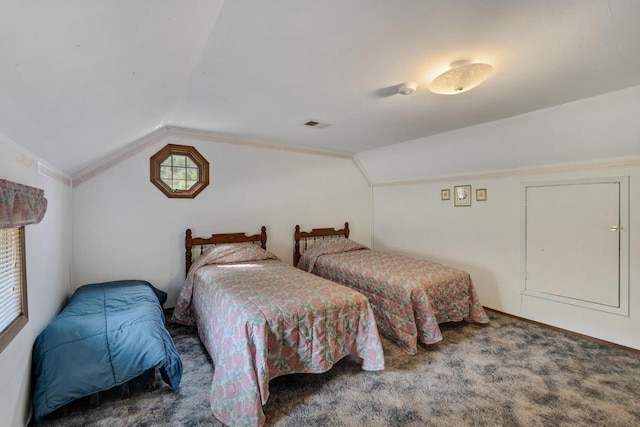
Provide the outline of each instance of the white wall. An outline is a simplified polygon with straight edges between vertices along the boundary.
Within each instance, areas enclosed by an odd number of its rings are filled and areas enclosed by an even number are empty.
[[[495,309],[627,346],[640,349],[640,335],[636,332],[640,319],[640,266],[636,261],[640,253],[640,191],[640,120],[640,87],[552,108],[509,119],[364,153],[358,157],[374,181],[374,248],[423,257],[463,268],[471,273],[483,305]],[[522,269],[521,260],[523,217],[522,182],[604,177],[609,176],[630,176],[630,223],[628,227],[630,246],[630,317],[615,315],[522,295]],[[487,189],[488,201],[478,202],[474,199],[471,207],[454,207],[453,201],[440,201],[440,190],[466,184]]]
[[[351,158],[315,154],[252,144],[222,142],[214,137],[168,135],[73,188],[73,287],[87,283],[132,278],[147,280],[170,295],[166,307],[173,307],[184,278],[184,232],[190,227],[196,236],[207,236],[212,233],[231,232],[258,233],[262,224],[267,227],[268,249],[287,262],[292,263],[294,226],[299,223],[305,230],[314,227],[337,227],[349,220],[353,225],[353,237],[365,243],[371,242],[372,222],[371,189]],[[169,199],[149,181],[149,158],[168,143],[192,145],[210,162],[210,184],[194,199]]]
[[[576,162],[635,155],[640,154],[639,120],[640,106],[640,85],[632,88],[525,114],[512,118],[480,125],[365,152],[357,154],[374,184],[395,181],[495,171],[571,162]]]
[[[71,240],[71,192],[67,178],[61,173],[58,179],[38,173],[38,159],[6,136],[0,134],[0,177],[13,181],[43,189],[48,200],[48,211],[41,223],[25,226],[28,303],[29,322],[0,354],[0,370],[2,381],[0,389],[0,412],[2,419],[1,424],[5,426],[24,426],[29,422],[31,411],[31,357],[32,347],[37,335],[58,312],[64,304],[70,292]],[[55,175],[60,172],[53,170]]]

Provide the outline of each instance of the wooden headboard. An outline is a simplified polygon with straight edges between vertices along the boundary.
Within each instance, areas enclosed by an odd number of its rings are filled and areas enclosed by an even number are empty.
[[[195,246],[200,246],[200,254],[202,254],[206,245],[211,245],[227,243],[238,243],[249,242],[256,243],[260,242],[260,246],[264,249],[266,249],[267,234],[266,233],[266,226],[261,226],[261,233],[249,236],[244,233],[229,233],[213,234],[209,237],[205,238],[197,237],[192,237],[192,229],[186,229],[185,246],[186,250],[185,257],[185,264],[186,266],[185,275],[187,275],[192,264],[192,248]]]
[[[294,266],[297,266],[298,263],[302,254],[300,243],[302,239],[302,249],[306,250],[308,244],[308,240],[311,239],[314,241],[319,238],[333,237],[336,236],[347,238],[349,237],[349,226],[348,222],[345,222],[344,229],[337,230],[333,228],[315,228],[309,232],[301,231],[299,225],[296,224],[294,238],[295,238],[294,255]]]

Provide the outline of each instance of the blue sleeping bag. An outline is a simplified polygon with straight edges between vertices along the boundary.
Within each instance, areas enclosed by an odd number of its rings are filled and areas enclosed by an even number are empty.
[[[165,320],[161,305],[166,299],[166,293],[156,289],[149,282],[136,280],[119,281],[86,285],[77,289],[61,312],[37,337],[34,345],[33,362],[34,395],[33,404],[36,421],[73,400],[112,388],[135,378],[151,368],[159,368],[163,380],[175,390],[180,384],[183,369],[181,359],[165,326]]]

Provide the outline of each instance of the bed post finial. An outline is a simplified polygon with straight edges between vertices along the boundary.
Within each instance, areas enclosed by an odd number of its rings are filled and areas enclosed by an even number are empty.
[[[349,236],[350,231],[349,230],[349,223],[347,222],[345,222],[344,234],[345,238],[348,238]]]
[[[261,247],[264,249],[266,249],[267,236],[266,231],[266,226],[262,226],[261,229]]]
[[[300,226],[296,224],[295,228],[295,232],[294,236],[295,242],[294,249],[294,253],[293,266],[297,266],[298,263],[301,256],[300,249],[300,237],[301,239],[300,230]]]

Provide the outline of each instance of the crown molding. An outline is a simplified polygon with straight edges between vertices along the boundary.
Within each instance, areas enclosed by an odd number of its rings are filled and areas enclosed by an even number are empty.
[[[73,186],[75,187],[110,169],[123,161],[128,159],[152,145],[162,140],[171,138],[179,140],[184,139],[218,143],[231,144],[266,149],[346,159],[351,159],[355,163],[366,182],[370,185],[369,179],[362,165],[357,162],[353,154],[295,146],[229,136],[207,131],[171,126],[166,126],[156,130],[86,168],[71,175]]]
[[[349,159],[354,156],[348,153],[317,149],[296,146],[246,138],[241,138],[207,131],[171,126],[164,127],[170,135],[179,138],[187,137],[190,139],[195,139],[207,142],[214,142],[246,146],[259,148],[301,153],[334,157]]]
[[[102,173],[110,169],[123,161],[128,159],[141,151],[163,139],[168,133],[167,128],[160,128],[141,138],[129,144],[122,149],[115,152],[90,166],[71,175],[73,187],[76,187]]]
[[[351,156],[353,162],[357,168],[363,178],[367,184],[371,189],[372,185],[370,177],[367,172],[366,169],[358,157],[355,154]]]
[[[373,183],[372,187],[380,187],[436,183],[467,180],[491,179],[495,179],[518,176],[528,176],[570,172],[597,170],[615,168],[636,167],[640,166],[640,156],[630,156],[626,157],[594,160],[589,161],[565,163],[550,165],[526,167],[485,172],[429,177],[413,179],[388,181]]]
[[[46,176],[59,182],[67,186],[71,186],[72,181],[70,177],[63,172],[39,160],[38,160],[36,164],[36,169],[39,174]]]

